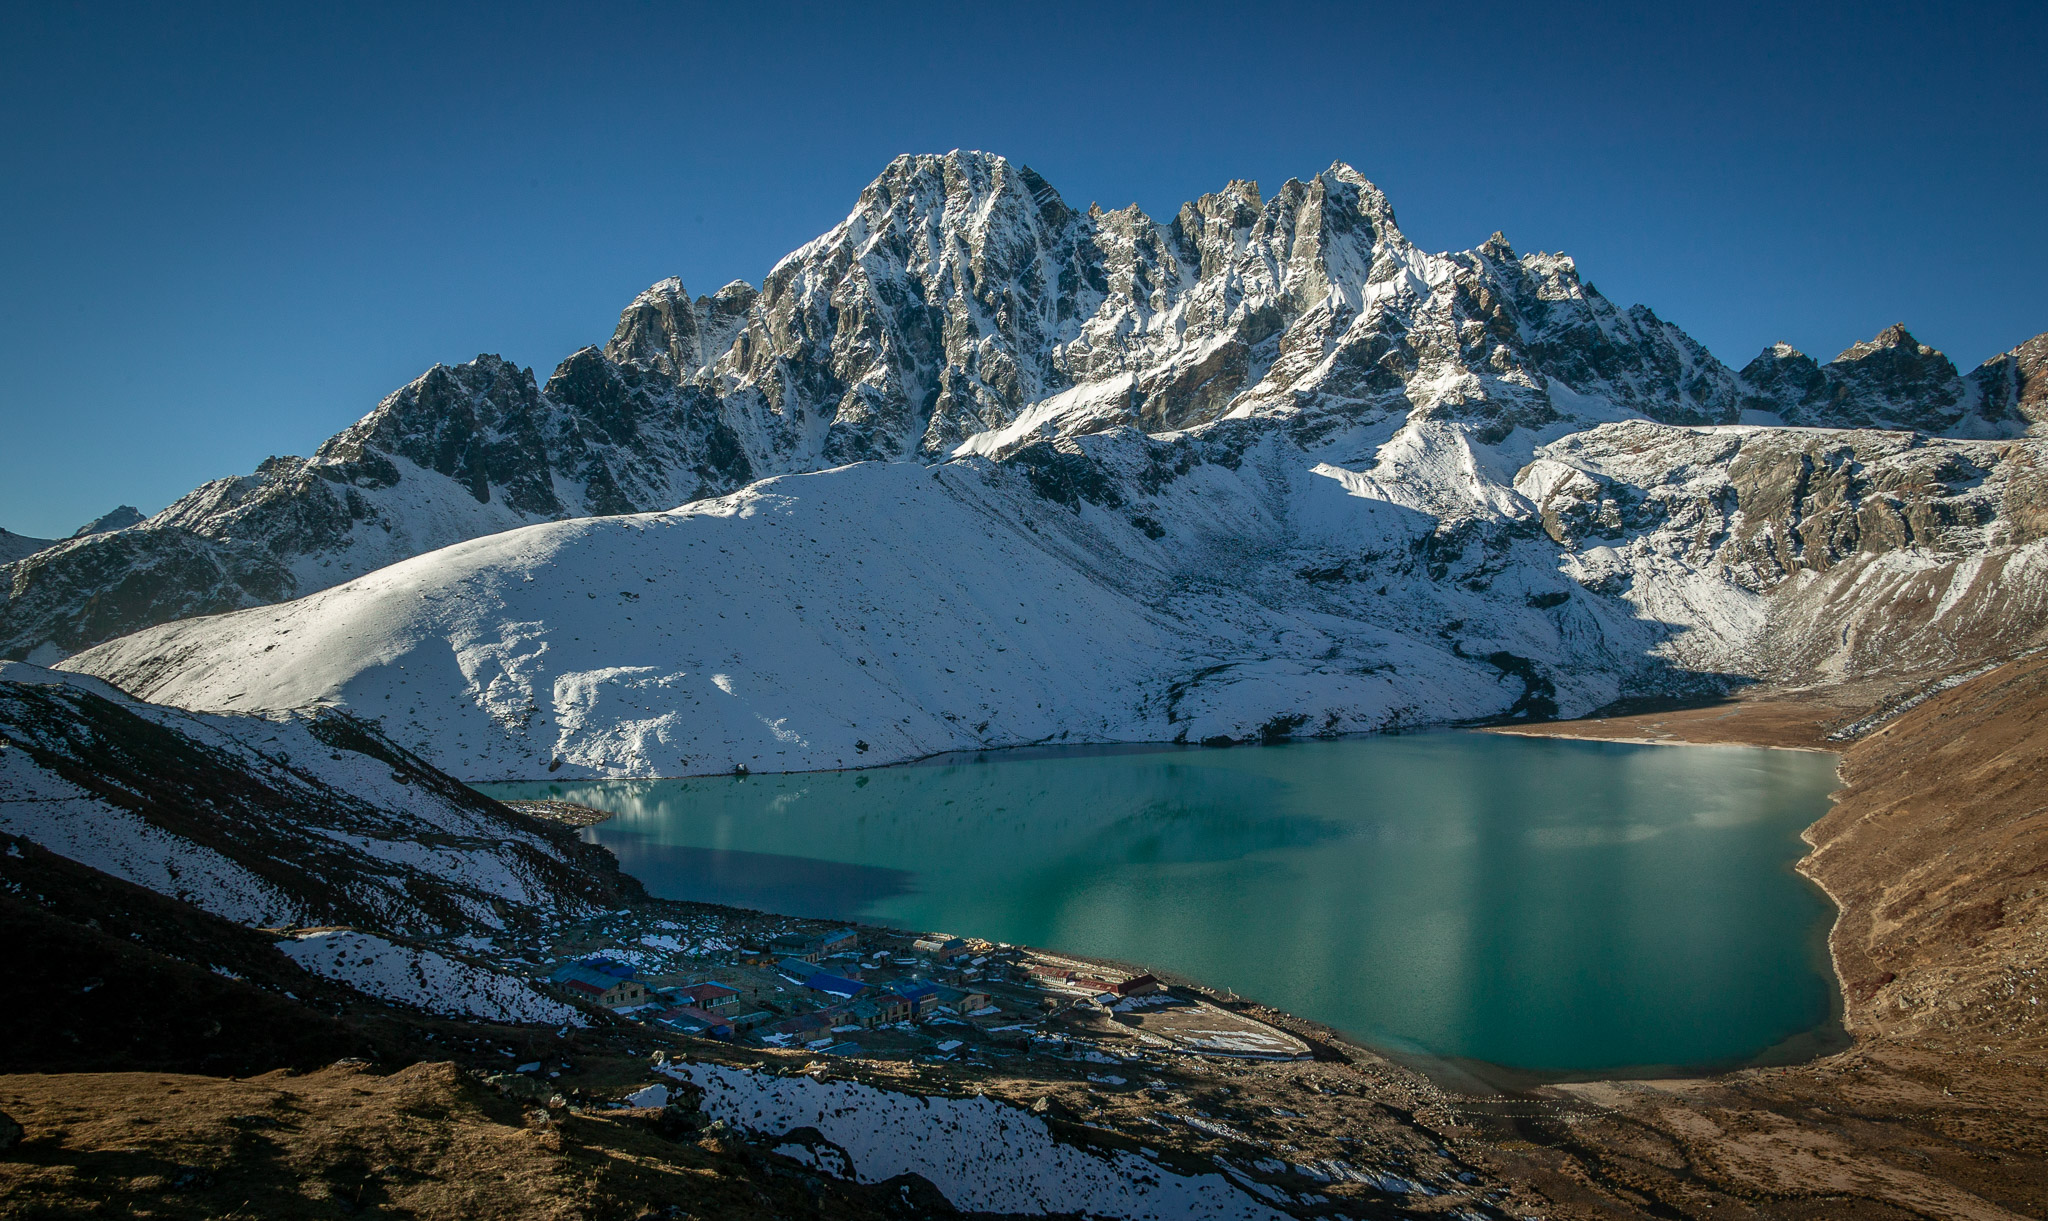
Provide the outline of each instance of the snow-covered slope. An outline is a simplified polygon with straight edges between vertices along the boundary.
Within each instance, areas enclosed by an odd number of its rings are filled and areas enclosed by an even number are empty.
[[[671,512],[551,523],[460,544],[288,604],[162,626],[94,648],[65,664],[173,705],[224,710],[346,706],[437,765],[473,779],[811,769],[888,762],[946,750],[1052,741],[1244,739],[1501,716],[1581,713],[1623,696],[1718,689],[1740,679],[1812,680],[1908,664],[1944,665],[2029,642],[2043,624],[2041,442],[1930,441],[1896,434],[1617,422],[1483,445],[1455,424],[1408,420],[1324,433],[1307,449],[1287,421],[1253,418],[1157,439],[1129,429],[942,464],[870,463],[773,480]]]
[[[309,972],[343,983],[368,995],[449,1016],[499,1022],[586,1025],[586,1018],[574,1007],[545,995],[531,982],[420,947],[405,945],[355,930],[326,929],[307,932],[279,944],[284,954]]]
[[[692,1064],[668,1070],[703,1090],[703,1110],[760,1138],[784,1138],[775,1150],[837,1177],[875,1184],[913,1173],[930,1182],[959,1210],[989,1214],[1117,1217],[1137,1221],[1278,1221],[1286,1216],[1222,1174],[1184,1175],[1134,1152],[1095,1148],[1056,1136],[1042,1118],[989,1098],[924,1097],[882,1090],[855,1082],[823,1081],[708,1064]],[[1289,1195],[1265,1188],[1280,1203],[1295,1203]]]
[[[776,480],[667,514],[592,519],[528,528],[439,551],[289,604],[150,629],[73,659],[157,700],[196,707],[247,709],[339,704],[379,719],[394,739],[471,777],[650,774],[853,766],[953,749],[1063,739],[1240,737],[1298,727],[1341,732],[1506,712],[1532,694],[1518,659],[1543,657],[1538,696],[1590,707],[1619,693],[1610,657],[1645,653],[1654,637],[1553,572],[1548,544],[1503,536],[1492,542],[1528,560],[1496,580],[1477,573],[1481,560],[1446,545],[1431,560],[1497,586],[1484,595],[1433,578],[1409,557],[1432,548],[1432,520],[1258,447],[1230,466],[1191,459],[1184,475],[1156,469],[1176,448],[1127,433],[1089,440],[1105,465],[1052,449],[1002,465],[977,458],[934,468],[877,462]],[[1391,555],[1381,587],[1323,574],[1375,551]],[[1116,489],[1151,478],[1169,482],[1141,503]]]
[[[1433,436],[1500,450],[1496,460],[1518,466],[1540,433],[1623,415],[1685,425],[1754,419],[1814,425],[1898,425],[1971,436],[2017,435],[2043,414],[2048,336],[1996,357],[1967,378],[1897,327],[1822,368],[1788,348],[1765,353],[1739,376],[1650,309],[1607,302],[1562,254],[1517,254],[1498,233],[1473,251],[1429,255],[1401,234],[1386,196],[1343,164],[1266,194],[1244,181],[1189,203],[1163,223],[1132,209],[1074,209],[1033,171],[985,152],[899,157],[863,192],[843,223],[779,262],[756,288],[740,282],[693,300],[676,280],[661,281],[628,305],[609,344],[570,355],[544,384],[495,356],[430,370],[307,458],[273,458],[252,475],[210,482],[142,525],[55,545],[0,569],[0,656],[47,661],[150,624],[286,600],[452,543],[545,520],[667,509],[766,477],[868,460],[935,462],[960,453],[1005,457],[1039,442],[1132,427],[1156,434],[1232,419],[1282,420],[1307,450],[1344,431],[1417,421],[1406,457],[1382,463],[1374,478],[1401,503],[1463,511],[1468,489],[1432,486]]]
[[[57,854],[240,923],[257,926],[354,924],[400,934],[423,935],[576,916],[613,897],[573,859],[580,848],[562,834],[551,834],[426,767],[358,721],[336,715],[208,716],[139,702],[96,680],[0,662],[0,830],[29,839]]]

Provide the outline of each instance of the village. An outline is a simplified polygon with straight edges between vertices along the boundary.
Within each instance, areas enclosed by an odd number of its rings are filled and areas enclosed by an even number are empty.
[[[840,1175],[855,1155],[952,1181],[969,1166],[1000,1164],[984,1181],[1004,1191],[1057,1191],[1036,1159],[1053,1147],[1086,1147],[1123,1165],[1132,1191],[1211,1177],[1261,1201],[1329,1215],[1336,1205],[1386,1199],[1447,1216],[1498,1216],[1462,1206],[1505,1201],[1419,1117],[1455,1126],[1465,1121],[1433,1086],[1330,1034],[1261,1006],[1133,967],[969,937],[817,921],[657,897],[593,916],[501,935],[447,938],[443,948],[517,974],[581,1014],[579,1020],[514,1041],[466,1043],[488,1088],[529,1105],[528,1120],[545,1128],[575,1117],[648,1115],[723,1143],[759,1138],[767,1152]],[[902,1134],[927,1122],[925,1106],[969,1107],[946,1128],[949,1152],[904,1162]],[[810,1098],[803,1086],[833,1091],[832,1114],[798,1121],[783,1111]],[[1031,1116],[1018,1128],[1009,1107]]]
[[[622,912],[558,931],[551,944],[513,963],[558,995],[662,1031],[739,1045],[872,1060],[910,1060],[980,1066],[1025,1055],[1136,1068],[1183,1056],[1260,1060],[1307,1060],[1312,1050],[1301,1039],[1144,973],[944,933],[918,934],[870,927],[794,925],[790,922],[708,916],[683,924]],[[1114,1073],[1098,1073],[1107,1083],[1124,1084]]]

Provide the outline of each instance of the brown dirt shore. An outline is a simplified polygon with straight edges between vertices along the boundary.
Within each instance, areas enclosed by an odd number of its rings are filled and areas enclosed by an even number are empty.
[[[1610,1216],[1885,1218],[2048,1217],[2048,1008],[2042,1004],[2048,869],[2048,657],[2017,660],[1929,698],[1849,742],[1830,742],[1827,735],[1908,693],[1868,689],[1781,693],[1709,707],[1518,728],[1512,732],[1617,740],[1734,744],[1840,750],[1843,785],[1832,810],[1804,834],[1812,851],[1798,864],[1841,908],[1829,945],[1842,985],[1850,1049],[1798,1067],[1746,1070],[1704,1080],[1615,1082],[1550,1087],[1541,1093],[1589,1104],[1589,1109],[1532,1125],[1528,1175],[1549,1196]]]

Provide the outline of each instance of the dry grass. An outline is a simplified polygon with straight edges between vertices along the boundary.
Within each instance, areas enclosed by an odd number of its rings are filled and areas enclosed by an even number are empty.
[[[281,1071],[243,1080],[164,1074],[81,1074],[0,1076],[0,1106],[25,1126],[28,1138],[0,1161],[0,1215],[14,1217],[311,1218],[380,1215],[454,1219],[635,1218],[649,1215],[705,1218],[876,1217],[902,1214],[903,1194],[834,1183],[711,1138],[661,1134],[658,1112],[553,1113],[498,1096],[449,1064],[419,1063],[382,1077],[350,1063],[299,1076]]]

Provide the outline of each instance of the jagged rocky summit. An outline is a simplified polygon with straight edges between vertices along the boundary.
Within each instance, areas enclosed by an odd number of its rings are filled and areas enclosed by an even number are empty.
[[[35,548],[7,572],[0,656],[47,660],[154,623],[289,599],[451,543],[542,520],[664,509],[767,477],[869,459],[939,462],[962,450],[1005,457],[1032,442],[1132,426],[1154,434],[1232,418],[1281,418],[1309,429],[1376,417],[1455,425],[1484,444],[1618,413],[1683,424],[1774,421],[1821,426],[1896,426],[1975,437],[2019,433],[2045,409],[2042,340],[1995,358],[1967,378],[1897,327],[1822,366],[1782,345],[1735,374],[1648,308],[1618,309],[1581,281],[1569,257],[1516,254],[1499,234],[1472,252],[1429,256],[1406,241],[1380,191],[1344,165],[1266,197],[1237,181],[1159,223],[1134,209],[1074,211],[1031,170],[982,153],[899,158],[862,195],[846,222],[776,265],[758,291],[741,282],[696,300],[668,279],[633,301],[609,344],[572,354],[545,383],[493,356],[429,371],[306,459],[273,458],[252,475],[208,483],[135,531]]]
[[[1620,695],[1849,674],[1896,649],[1926,659],[2010,645],[2039,622],[2026,583],[2041,528],[2032,424],[2048,409],[2048,336],[1963,374],[1897,326],[1824,365],[1779,346],[1736,373],[1645,307],[1615,307],[1563,255],[1517,254],[1500,234],[1470,252],[1429,255],[1403,237],[1383,194],[1342,164],[1270,195],[1239,181],[1159,222],[1134,209],[1077,211],[1031,170],[982,153],[894,161],[839,225],[749,284],[694,298],[669,279],[634,300],[608,345],[574,353],[543,384],[493,356],[430,371],[307,459],[274,459],[254,476],[209,484],[142,526],[55,546],[14,564],[0,636],[7,654],[48,659],[149,624],[329,591],[283,608],[159,628],[95,650],[72,663],[194,707],[415,704],[424,718],[399,738],[429,751],[460,713],[463,749],[497,775],[567,765],[607,773],[836,764],[1055,737],[1225,737],[1589,708]],[[1064,609],[1070,626],[1039,638],[1023,620]],[[1004,616],[973,591],[1001,587]]]

